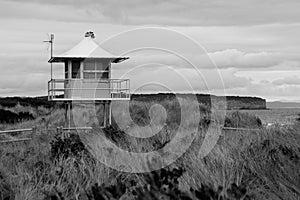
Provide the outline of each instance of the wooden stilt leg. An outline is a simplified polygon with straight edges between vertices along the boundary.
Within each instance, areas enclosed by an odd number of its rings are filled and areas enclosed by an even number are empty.
[[[71,102],[68,102],[68,128],[72,127],[71,126],[71,111],[72,107],[71,106]]]
[[[111,120],[112,116],[112,103],[110,100],[109,105],[109,125],[111,125],[112,119]]]
[[[65,126],[66,128],[70,128],[71,126],[71,108],[72,110],[71,105],[71,104],[72,103],[68,102],[66,103],[65,104]]]
[[[108,126],[107,125],[107,109],[106,102],[104,102],[103,106],[104,104],[104,127]]]
[[[65,127],[68,127],[68,103],[65,103]]]

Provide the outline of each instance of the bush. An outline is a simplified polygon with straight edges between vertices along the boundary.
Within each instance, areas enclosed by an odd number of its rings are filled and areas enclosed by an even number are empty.
[[[1,172],[0,173],[0,199],[5,199],[9,200],[10,199],[14,199],[14,192],[13,192],[11,187],[7,182],[7,181]]]
[[[84,145],[77,134],[71,134],[67,137],[61,137],[63,136],[59,133],[53,137],[55,139],[50,142],[51,150],[51,158],[54,159],[58,159],[62,157],[65,159],[69,157],[71,157],[80,158],[83,154],[87,155],[88,153],[88,151],[86,150]]]
[[[253,115],[247,113],[243,113],[236,111],[235,111],[226,116],[225,121],[225,127],[231,127],[238,128],[236,127],[245,128],[258,128],[262,127],[262,123],[260,119],[257,117]]]
[[[223,189],[222,187],[219,187],[217,191],[206,185],[202,184],[200,188],[198,189],[189,188],[187,191],[182,191],[179,187],[179,179],[185,171],[183,168],[175,168],[171,169],[167,168],[164,168],[159,170],[141,174],[123,174],[127,180],[125,183],[120,177],[122,176],[117,176],[115,185],[105,186],[103,183],[100,187],[97,183],[92,188],[89,197],[96,200],[125,199],[126,195],[126,199],[141,200],[163,199],[184,200],[202,200],[206,199],[215,200],[231,200],[244,199],[246,200],[251,198],[246,194],[247,191],[245,187],[238,186],[234,183],[222,193]],[[138,177],[137,179],[142,181],[142,183],[139,183],[135,180],[131,179],[131,177]]]
[[[300,113],[298,113],[298,117],[296,119],[299,123],[300,121]]]
[[[19,104],[23,106],[30,106],[34,107],[43,106],[47,108],[49,108],[54,107],[56,103],[48,101],[47,97],[39,97],[35,98],[25,97],[7,97],[3,98],[0,98],[0,105],[4,107],[14,107],[18,104]]]
[[[23,121],[28,120],[33,120],[34,118],[32,114],[27,112],[23,112],[17,113],[19,114],[6,110],[0,109],[0,123],[14,123]]]

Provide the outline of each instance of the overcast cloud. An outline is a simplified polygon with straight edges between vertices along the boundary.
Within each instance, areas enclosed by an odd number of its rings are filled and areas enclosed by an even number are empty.
[[[70,21],[103,21],[115,23],[137,24],[142,25],[147,24],[180,25],[184,26],[191,25],[217,25],[252,25],[274,23],[295,23],[299,22],[299,12],[300,2],[296,0],[290,0],[286,1],[278,0],[268,0],[264,1],[258,0],[213,0],[209,1],[205,0],[181,0],[177,1],[171,0],[164,1],[156,0],[132,0],[128,1],[106,0],[69,0],[65,1],[55,0],[32,0],[26,1],[20,0],[8,1],[1,2],[5,7],[1,6],[1,12],[4,17],[12,17],[31,18],[36,19],[38,15],[39,18],[46,19]],[[72,12],[64,12],[67,9]],[[10,8],[8,11],[6,8]]]
[[[182,53],[191,60],[201,72],[202,78],[195,74],[191,65],[173,54],[150,50],[130,53],[131,59],[121,64],[114,66],[113,77],[127,76],[132,79],[132,89],[136,89],[146,82],[160,82],[170,86],[174,91],[190,91],[190,85],[198,92],[221,94],[224,87],[226,94],[235,95],[259,96],[271,100],[287,100],[300,101],[299,95],[300,83],[300,37],[300,0],[268,0],[264,1],[254,0],[183,0],[179,1],[137,0],[126,1],[92,0],[67,1],[33,0],[26,1],[16,0],[0,0],[0,70],[0,96],[46,95],[46,86],[50,75],[48,62],[49,54],[46,44],[41,42],[48,38],[47,33],[55,33],[55,53],[61,53],[69,49],[80,41],[86,31],[93,30],[96,34],[96,41],[110,51],[114,43],[122,49],[120,42],[110,43],[102,43],[107,39],[121,32],[141,27],[150,26],[161,27],[176,31],[189,37],[201,45],[204,51],[200,53],[191,48],[186,48]],[[224,81],[224,85],[215,81],[216,70],[212,62],[215,63]],[[60,78],[63,73],[60,65],[55,67],[55,75]],[[178,74],[188,77],[190,84],[184,84],[184,80]],[[135,71],[133,68],[140,65],[144,65]],[[136,43],[131,38],[128,42]],[[172,39],[180,44],[180,40]],[[201,54],[206,50],[208,54]],[[144,42],[149,40],[145,38]]]

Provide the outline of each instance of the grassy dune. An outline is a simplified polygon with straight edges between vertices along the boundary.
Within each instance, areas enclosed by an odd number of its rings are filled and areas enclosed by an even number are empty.
[[[56,133],[56,127],[64,125],[64,111],[58,108],[44,112],[33,120],[14,124],[1,124],[0,129],[25,128],[35,127],[32,141],[15,144],[0,145],[0,199],[80,199],[84,200],[93,199],[264,199],[300,199],[300,124],[296,123],[288,127],[275,126],[267,129],[261,126],[260,120],[255,116],[245,113],[233,112],[223,118],[202,105],[196,105],[186,100],[181,99],[172,101],[148,102],[135,101],[130,104],[128,112],[124,103],[118,102],[114,107],[114,115],[113,126],[105,129],[99,128],[98,123],[89,112],[83,108],[77,108],[73,114],[80,124],[94,127],[92,131],[81,131],[64,134]],[[131,154],[135,153],[156,152],[145,161],[143,167],[147,172],[143,173],[130,173],[139,164],[131,162],[140,160],[132,160],[124,166],[118,166],[121,171],[105,166],[102,158],[122,159],[110,148],[104,149],[103,137],[108,139],[114,146],[127,151]],[[207,135],[218,139],[210,152],[204,158],[199,153]],[[228,127],[256,128],[256,131],[231,131],[210,128],[211,125],[222,124]],[[153,170],[165,165],[161,160],[167,154],[178,159],[160,170]],[[179,141],[177,146],[171,146],[168,152],[159,150],[167,146],[175,139]],[[180,148],[189,144],[181,156]],[[139,136],[151,135],[151,138],[135,138]],[[199,114],[194,113],[195,108],[200,110]]]

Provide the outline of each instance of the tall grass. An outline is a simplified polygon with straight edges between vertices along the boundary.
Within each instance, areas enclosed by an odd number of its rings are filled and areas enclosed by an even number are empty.
[[[225,120],[225,126],[255,128],[260,130],[252,131],[233,131],[223,130],[218,141],[206,157],[199,156],[199,151],[204,140],[204,136],[215,129],[207,129],[214,121],[210,111],[203,105],[196,105],[202,112],[192,115],[188,113],[194,113],[195,105],[184,99],[178,99],[174,101],[148,102],[135,101],[130,103],[129,107],[120,102],[114,105],[114,115],[113,126],[105,129],[99,128],[101,108],[95,111],[78,106],[73,114],[81,126],[93,126],[93,131],[71,132],[69,137],[57,134],[54,128],[64,125],[64,110],[57,108],[51,114],[39,116],[34,120],[11,125],[1,125],[3,129],[24,128],[35,127],[33,141],[22,143],[1,145],[0,150],[0,199],[139,199],[286,199],[300,199],[300,144],[300,123],[287,127],[275,127],[268,129],[262,127],[260,121],[254,116],[238,112],[229,114]],[[120,157],[112,150],[104,146],[104,138],[117,147],[130,153],[147,152],[154,151],[153,157],[148,157],[142,167],[132,161],[128,166],[119,166],[120,171],[110,168],[98,160],[110,158],[111,165],[118,164],[118,160],[126,158]],[[176,156],[182,146],[178,145],[165,152],[161,150],[169,144],[175,137],[181,145],[189,144],[189,148],[172,163],[160,170],[152,170],[165,165],[157,160],[167,154],[172,154]],[[145,169],[148,173],[128,173],[138,167]],[[153,136],[149,138],[140,137],[148,135]],[[131,165],[131,169],[123,168]]]

